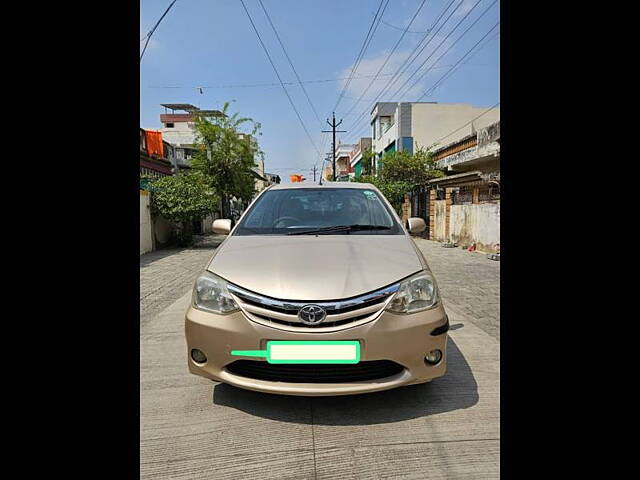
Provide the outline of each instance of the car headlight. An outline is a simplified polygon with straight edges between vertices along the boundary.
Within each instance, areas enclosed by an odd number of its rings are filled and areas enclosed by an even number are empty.
[[[386,310],[397,313],[412,313],[433,307],[437,303],[438,297],[437,286],[434,278],[429,271],[423,271],[401,282],[399,289],[395,294],[393,298],[388,305]]]
[[[231,296],[227,288],[227,282],[223,279],[209,272],[204,272],[196,280],[193,293],[193,306],[198,309],[219,314],[226,314],[238,310],[238,306]]]

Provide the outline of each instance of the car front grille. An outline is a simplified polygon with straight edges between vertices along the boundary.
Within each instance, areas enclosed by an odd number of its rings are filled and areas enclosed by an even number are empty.
[[[334,331],[338,329],[351,327],[366,323],[376,318],[380,314],[399,287],[399,283],[364,295],[333,301],[292,301],[275,299],[254,293],[232,284],[228,284],[229,291],[245,315],[251,320],[261,324],[276,328],[281,328],[286,326],[289,331],[322,332]],[[301,308],[310,304],[322,307],[327,312],[324,320],[316,325],[307,325],[298,318],[298,313]]]
[[[394,362],[386,360],[364,361],[357,364],[271,364],[265,361],[237,360],[226,366],[227,372],[244,377],[259,380],[295,383],[341,383],[358,382],[382,379],[396,375],[403,371],[404,367]]]

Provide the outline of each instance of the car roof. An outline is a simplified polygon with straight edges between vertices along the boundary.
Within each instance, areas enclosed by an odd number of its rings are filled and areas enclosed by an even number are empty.
[[[270,187],[269,190],[294,189],[323,188],[336,188],[359,189],[370,189],[375,188],[371,183],[348,182],[323,182],[322,185],[315,183],[297,183],[277,184]]]

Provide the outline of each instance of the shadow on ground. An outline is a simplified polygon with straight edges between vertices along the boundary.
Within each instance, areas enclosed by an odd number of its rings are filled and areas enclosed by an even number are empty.
[[[167,247],[169,248],[164,248],[153,251],[140,256],[140,268],[145,267],[158,260],[160,260],[180,252],[184,250],[184,248],[174,247]]]
[[[426,384],[409,386],[386,391],[359,395],[324,397],[304,397],[277,395],[245,390],[224,384],[217,384],[213,389],[213,404],[237,409],[252,415],[279,421],[300,423],[311,403],[313,411],[313,419],[309,418],[301,423],[321,425],[365,425],[397,422],[471,407],[478,402],[477,384],[467,362],[453,340],[449,337],[447,347],[448,370],[445,375]]]
[[[219,246],[225,238],[224,236],[212,235],[208,235],[204,236],[198,236],[194,242],[194,244],[189,247],[168,246],[140,256],[140,268],[144,268],[154,262],[171,256],[185,250],[207,249],[214,250]]]

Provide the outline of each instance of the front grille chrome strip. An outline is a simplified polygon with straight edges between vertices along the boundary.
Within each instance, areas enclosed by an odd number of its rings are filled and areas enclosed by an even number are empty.
[[[325,309],[327,314],[338,313],[342,310],[356,308],[364,304],[380,302],[384,301],[388,297],[398,291],[400,283],[395,284],[373,292],[360,296],[348,299],[330,302],[326,302],[304,301],[306,302],[280,300],[264,296],[250,292],[230,283],[226,285],[230,292],[242,300],[261,305],[265,308],[276,308],[291,312],[291,314],[296,315],[299,309],[306,305],[311,304],[317,305]]]
[[[334,302],[315,302],[285,301],[259,295],[232,284],[228,284],[227,288],[247,318],[257,323],[276,328],[286,328],[287,330],[304,332],[309,331],[317,332],[334,331],[363,324],[373,320],[377,318],[399,288],[399,283],[364,295]],[[316,325],[306,325],[298,317],[298,311],[304,306],[309,304],[319,305],[324,308],[327,314],[324,320]]]

